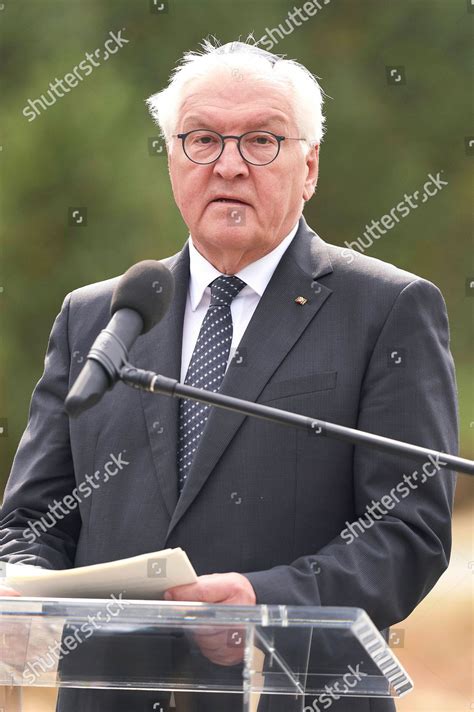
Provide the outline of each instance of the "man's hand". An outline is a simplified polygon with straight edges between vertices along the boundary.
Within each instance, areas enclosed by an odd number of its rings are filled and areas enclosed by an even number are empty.
[[[1,584],[0,585],[0,596],[10,597],[13,596],[20,596],[22,595],[18,592]]]
[[[182,601],[203,602],[236,605],[251,605],[256,604],[256,595],[254,590],[248,579],[244,576],[233,572],[231,573],[205,575],[198,577],[198,583],[179,586],[168,589],[165,594],[165,600]]]
[[[199,576],[197,583],[175,587],[167,590],[164,596],[166,600],[202,602],[235,605],[256,605],[256,594],[248,579],[237,573],[226,573]],[[214,663],[225,666],[235,665],[241,662],[244,655],[245,631],[238,628],[215,627],[206,629],[194,634],[194,638],[204,656]]]

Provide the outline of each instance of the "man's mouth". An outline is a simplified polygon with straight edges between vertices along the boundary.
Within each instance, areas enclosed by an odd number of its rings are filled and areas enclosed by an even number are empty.
[[[248,206],[249,204],[241,200],[234,198],[218,198],[211,201],[210,204],[217,203],[235,204],[237,205]]]

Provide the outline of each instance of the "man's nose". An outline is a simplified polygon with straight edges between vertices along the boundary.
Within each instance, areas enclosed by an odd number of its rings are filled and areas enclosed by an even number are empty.
[[[226,139],[223,153],[221,155],[214,165],[214,172],[223,178],[228,180],[240,175],[246,176],[249,172],[247,164],[240,154],[238,147],[237,140],[233,139]]]

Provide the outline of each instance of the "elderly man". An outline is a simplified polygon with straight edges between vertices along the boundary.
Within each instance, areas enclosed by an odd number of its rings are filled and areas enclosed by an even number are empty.
[[[87,413],[70,422],[63,408],[64,397],[82,367],[70,355],[86,353],[107,319],[116,277],[69,293],[53,327],[43,375],[33,394],[29,423],[16,455],[2,510],[2,559],[57,569],[103,562],[174,546],[185,548],[199,575],[198,583],[168,590],[168,599],[233,604],[271,604],[357,606],[365,609],[381,631],[405,618],[436,582],[449,561],[453,474],[446,471],[418,479],[409,460],[198,404],[132,391],[120,383]],[[444,451],[457,451],[455,382],[445,305],[435,285],[389,264],[327,244],[308,227],[301,213],[316,189],[323,124],[321,90],[316,80],[303,66],[239,41],[218,48],[206,41],[202,53],[188,53],[173,74],[169,86],[147,102],[165,137],[174,198],[191,235],[179,253],[163,261],[175,275],[175,298],[164,320],[136,341],[129,358],[136,365],[205,388]],[[90,497],[32,544],[24,537],[25,528],[104,463],[112,453],[124,452],[128,471],[106,487],[94,489]],[[60,710],[139,710],[152,699],[147,693],[65,690],[60,696]],[[241,699],[204,695],[175,697],[178,710],[240,710]],[[358,699],[333,701],[333,709],[354,712],[384,712],[395,709],[392,702]],[[210,666],[238,665],[236,654],[201,640],[200,649]],[[297,709],[279,701],[266,699],[264,710]]]

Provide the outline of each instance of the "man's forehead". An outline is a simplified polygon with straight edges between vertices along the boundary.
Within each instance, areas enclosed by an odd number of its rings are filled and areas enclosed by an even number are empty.
[[[222,112],[217,108],[207,110],[202,107],[201,110],[193,111],[183,115],[183,128],[194,124],[204,128],[220,123],[224,124],[230,121],[235,121],[242,125],[251,125],[255,128],[261,128],[265,126],[276,125],[280,125],[284,126],[288,125],[289,118],[281,111],[276,112],[274,109],[253,111],[251,110],[244,111],[234,110],[228,110],[223,117]]]
[[[235,121],[240,122],[279,123],[287,126],[292,122],[293,112],[288,98],[282,90],[278,87],[259,84],[244,87],[219,83],[217,86],[209,85],[193,86],[193,92],[185,97],[179,113],[181,121],[188,124],[203,120],[222,123]]]

